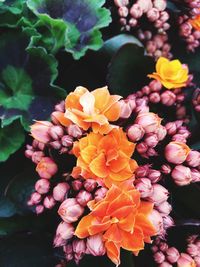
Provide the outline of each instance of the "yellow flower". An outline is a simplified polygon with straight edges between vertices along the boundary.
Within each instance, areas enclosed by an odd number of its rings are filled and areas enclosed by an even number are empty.
[[[170,61],[164,57],[160,57],[157,62],[156,65],[156,72],[153,73],[148,75],[149,78],[153,78],[161,82],[163,86],[167,88],[168,89],[172,89],[184,87],[187,85],[188,75],[188,69],[186,66],[182,65],[180,61],[178,60],[174,60]]]
[[[193,18],[194,19],[189,20],[190,24],[192,25],[195,30],[200,31],[200,15],[198,15]]]

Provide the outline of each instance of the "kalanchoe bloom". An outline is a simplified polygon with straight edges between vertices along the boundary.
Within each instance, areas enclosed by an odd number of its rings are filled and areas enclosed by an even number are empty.
[[[168,215],[171,211],[172,210],[172,206],[166,201],[162,202],[159,206],[156,207],[159,212],[163,214]]]
[[[156,183],[162,178],[161,173],[160,171],[152,169],[150,169],[148,174],[148,178],[150,179],[152,183]]]
[[[176,164],[181,164],[185,161],[187,157],[190,152],[190,149],[186,144],[178,142],[170,142],[165,148],[165,156],[168,162],[172,163],[178,165]]]
[[[49,134],[53,140],[58,140],[63,136],[64,132],[62,127],[58,125],[56,125],[49,128]]]
[[[166,256],[167,260],[171,263],[176,263],[180,255],[178,250],[174,247],[169,247],[171,248],[168,248],[166,252]]]
[[[156,131],[159,126],[160,126],[161,122],[161,118],[157,117],[159,116],[153,113],[147,112],[146,113],[142,113],[138,115],[135,121],[135,123],[140,125],[145,131],[147,133],[157,132]]]
[[[44,209],[45,209],[43,205],[37,205],[35,209],[37,215],[41,214],[42,212],[43,214]]]
[[[91,206],[91,213],[83,217],[76,228],[75,235],[80,238],[84,238],[98,234],[102,234],[108,256],[117,266],[120,262],[120,247],[130,250],[137,254],[144,246],[144,240],[150,242],[150,236],[155,235],[155,230],[153,226],[150,222],[147,217],[151,213],[153,204],[140,201],[140,193],[131,185],[132,181],[128,182],[125,182],[118,187],[114,185],[108,190],[106,197],[102,200]]]
[[[56,173],[58,169],[58,168],[55,162],[49,157],[44,157],[37,165],[36,170],[41,178],[48,179],[49,179],[56,174]]]
[[[58,226],[56,231],[56,235],[54,239],[54,246],[57,247],[62,246],[66,244],[66,240],[71,239],[73,237],[74,233],[74,227],[70,224],[65,222],[61,222]]]
[[[163,233],[163,221],[162,217],[158,211],[154,209],[153,209],[151,213],[149,214],[148,219],[150,220],[154,227],[156,231],[157,236],[158,235]]]
[[[196,265],[194,261],[189,255],[185,253],[181,253],[179,258],[177,262],[177,267],[196,267]]]
[[[200,182],[200,171],[199,171],[196,169],[191,169],[191,175],[192,181],[193,183]]]
[[[126,100],[121,100],[119,101],[120,107],[120,113],[119,117],[122,119],[126,119],[129,118],[136,106],[135,100],[128,99]]]
[[[168,89],[172,89],[177,88],[184,87],[187,85],[188,77],[188,69],[187,67],[182,65],[179,60],[174,60],[170,62],[169,60],[163,57],[160,57],[157,62],[156,66],[156,70],[157,71],[152,74],[148,75],[148,77],[153,78],[159,81]]]
[[[50,182],[46,179],[41,179],[37,181],[35,185],[35,189],[38,193],[43,194],[45,194],[49,191],[50,187]]]
[[[68,133],[71,137],[76,138],[78,139],[82,137],[83,133],[83,132],[79,126],[74,124],[70,124],[72,125],[69,125],[68,130],[67,128]]]
[[[172,267],[174,266],[169,263],[165,261],[163,262],[158,266],[161,267]]]
[[[72,245],[73,251],[75,255],[75,260],[78,265],[79,262],[83,257],[86,251],[86,245],[84,240],[81,240],[77,239],[73,241]]]
[[[100,88],[90,92],[84,87],[77,87],[74,92],[70,93],[67,97],[65,101],[65,107],[66,109],[65,113],[65,117],[73,122],[83,129],[88,130],[91,126],[95,133],[107,133],[112,130],[112,126],[109,123],[109,121],[115,121],[119,118],[120,112],[120,105],[118,101],[122,97],[115,95],[110,95],[109,91],[108,91],[107,87]]]
[[[113,129],[110,133],[105,136],[91,132],[87,136],[82,138],[77,142],[74,143],[73,150],[74,155],[78,158],[77,161],[77,167],[75,167],[72,173],[73,177],[81,176],[80,175],[86,179],[90,178],[97,179],[103,179],[107,186],[111,185],[112,183],[116,183],[121,182],[128,179],[132,177],[134,172],[137,167],[137,163],[131,157],[134,151],[135,145],[127,140],[126,135],[121,128],[117,129]]]
[[[100,234],[96,234],[98,235],[94,235],[87,238],[87,242],[86,243],[87,249],[86,253],[89,254],[93,255],[94,256],[101,256],[105,254],[106,252],[105,246],[103,240],[103,236]]]
[[[189,22],[192,26],[194,28],[198,31],[200,31],[200,15],[195,16],[192,20],[191,18],[189,21]]]
[[[78,180],[74,180],[72,183],[72,187],[75,191],[79,191],[82,187],[83,186],[83,182],[77,179]]]
[[[51,140],[51,138],[49,134],[49,129],[54,125],[50,122],[46,121],[37,121],[32,125],[31,126],[31,135],[34,139],[38,140],[38,141],[46,144],[47,143]]]
[[[199,249],[197,245],[195,244],[188,244],[187,248],[187,252],[190,256],[194,257],[199,255]]]
[[[97,186],[97,182],[95,180],[91,179],[86,179],[88,180],[84,181],[83,185],[85,189],[89,192],[92,192]]]
[[[31,196],[27,204],[31,206],[31,205],[35,205],[40,203],[41,199],[42,199],[41,194],[40,194],[37,192],[33,192],[31,195]]]
[[[65,222],[69,223],[76,222],[83,213],[84,212],[84,208],[78,204],[77,200],[74,198],[68,198],[61,204],[58,210],[58,213]]]
[[[40,162],[45,155],[43,152],[44,151],[36,151],[32,153],[32,157],[31,158],[34,163],[37,164]]]
[[[61,202],[65,199],[66,195],[70,188],[71,187],[67,184],[69,183],[63,182],[62,183],[58,183],[57,186],[54,187],[53,192],[53,196],[56,201],[60,201]]]
[[[190,183],[192,180],[191,172],[190,168],[187,167],[182,165],[177,165],[173,170],[171,174],[172,177],[174,181],[178,186],[182,186],[190,184]]]

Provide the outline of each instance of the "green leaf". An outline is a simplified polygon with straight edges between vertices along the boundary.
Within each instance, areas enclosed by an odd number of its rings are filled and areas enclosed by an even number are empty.
[[[36,181],[37,177],[37,175],[34,167],[29,167],[22,172],[16,175],[9,184],[6,189],[5,193],[6,197],[7,197],[14,203],[21,213],[25,213],[31,210],[33,210],[33,208],[28,206],[27,203],[28,199],[29,199],[31,194],[34,190],[34,185]]]
[[[0,129],[0,162],[2,161],[6,161],[11,154],[12,154],[20,148],[24,141],[24,133],[23,129],[20,124],[19,121],[14,121],[13,123],[8,126],[4,127],[5,128]]]
[[[64,47],[66,51],[71,52],[74,58],[78,59],[85,54],[88,49],[96,50],[100,48],[103,43],[100,29],[107,26],[111,21],[110,12],[106,8],[102,8],[102,6],[105,2],[105,0],[96,0],[92,1],[88,0],[74,0],[73,2],[69,0],[54,0],[50,1],[46,0],[28,0],[27,5],[40,20],[41,23],[37,24],[36,26],[39,32],[41,31],[40,27],[43,25],[47,27],[49,32],[48,35],[41,35],[41,39],[37,40],[39,44],[46,44],[48,49],[50,49],[52,53],[56,53],[60,48]],[[37,42],[34,44],[37,45]]]
[[[53,256],[53,247],[51,241],[51,237],[46,236],[43,234],[39,234],[35,235],[28,233],[30,234],[26,234],[16,235],[1,239],[0,244],[0,267],[26,267],[30,266],[45,267],[55,267],[55,260]]]
[[[0,117],[2,120],[2,127],[8,125],[18,118],[19,118],[25,130],[29,130],[29,125],[33,123],[33,120],[45,120],[49,118],[49,116],[53,110],[56,103],[65,97],[66,94],[64,90],[53,84],[58,75],[57,66],[57,61],[53,55],[48,54],[44,48],[40,47],[28,47],[30,43],[34,38],[38,38],[38,34],[34,29],[26,28],[23,32],[16,30],[9,30],[5,33],[0,35],[0,62],[3,62],[0,66]]]
[[[108,75],[107,77],[109,89],[113,92],[124,96],[124,97],[138,90],[149,81],[146,74],[152,73],[154,69],[155,64],[152,58],[144,55],[144,49],[134,44],[126,44],[121,47],[118,51],[113,57],[108,68]]]
[[[0,102],[2,106],[9,109],[10,108],[16,108],[22,110],[26,110],[29,106],[33,98],[32,83],[32,81],[30,77],[24,70],[25,69],[17,68],[9,65],[4,69],[3,70],[1,76],[1,78],[4,83],[5,84],[1,87],[0,85]]]

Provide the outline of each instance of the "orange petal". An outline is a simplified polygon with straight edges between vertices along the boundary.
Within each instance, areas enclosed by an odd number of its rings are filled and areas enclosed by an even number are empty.
[[[73,112],[70,110],[66,110],[65,113],[65,117],[71,121],[75,124],[76,124],[80,127],[85,130],[88,130],[89,126],[90,128],[90,123],[84,122],[82,118],[78,116]]]
[[[61,125],[65,126],[69,126],[71,123],[71,121],[64,116],[65,114],[63,112],[55,111],[54,110],[53,115],[58,121]]]
[[[110,96],[110,94],[107,88],[107,85],[106,87],[100,88],[97,89],[92,92],[93,96],[94,94],[95,100],[95,108],[101,111],[105,108],[109,100]]]
[[[91,227],[92,222],[94,219],[94,217],[90,214],[88,215],[83,217],[77,226],[75,231],[75,235],[79,238],[85,238],[90,235],[89,234],[88,229],[90,225]]]
[[[136,216],[135,223],[136,225],[142,229],[144,235],[147,236],[151,236],[156,234],[156,230],[155,229],[151,223],[148,219],[148,218],[143,215],[144,214],[139,214]]]
[[[107,255],[114,264],[116,264],[116,266],[119,266],[120,264],[120,245],[117,243],[115,243],[111,241],[107,241],[106,240],[105,245],[107,251]]]
[[[133,233],[132,234],[128,232],[121,230],[122,238],[122,245],[121,243],[122,248],[123,248],[130,251],[136,251],[140,250],[144,248],[143,234],[142,233],[139,229],[135,228]]]
[[[106,162],[105,155],[102,153],[100,154],[91,162],[89,166],[91,171],[98,177],[105,178],[108,174],[108,170],[106,166]]]
[[[84,149],[80,151],[80,154],[83,160],[88,164],[95,158],[96,154],[96,147],[92,145],[87,146],[85,149]]]
[[[93,208],[92,214],[96,217],[102,217],[106,216],[106,212],[109,204],[107,200],[106,202],[105,199],[99,202],[97,202],[97,203]]]
[[[118,154],[120,155],[115,159],[113,159],[113,160],[109,162],[109,169],[113,172],[117,173],[126,167],[129,163],[129,157],[128,157],[122,152],[120,150]]]
[[[112,224],[109,228],[104,234],[103,236],[104,240],[106,240],[120,243],[122,238],[121,235],[120,231],[117,225],[118,224]]]
[[[110,121],[115,121],[119,119],[120,113],[120,106],[119,102],[115,103],[103,114],[107,117],[107,119]]]
[[[128,232],[132,233],[134,228],[135,220],[135,214],[133,213],[133,208],[132,206],[132,211],[128,213],[130,214],[129,215],[123,219],[122,218],[118,224],[119,228],[127,232]]]
[[[83,108],[83,112],[89,115],[90,115],[94,114],[95,110],[94,111],[95,98],[92,93],[91,93],[88,91],[86,92],[81,96],[79,102],[80,100],[80,103]]]
[[[96,234],[105,232],[110,226],[111,225],[111,221],[109,220],[108,220],[105,222],[98,222],[96,219],[96,221],[94,220],[93,224],[88,227],[88,231],[90,235],[96,235]]]
[[[75,167],[74,167],[72,171],[71,176],[75,179],[79,178],[81,173],[81,168],[77,166]]]

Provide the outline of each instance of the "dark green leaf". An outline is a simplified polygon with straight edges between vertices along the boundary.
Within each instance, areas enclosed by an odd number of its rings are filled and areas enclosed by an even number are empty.
[[[20,148],[24,141],[24,133],[23,129],[20,124],[19,121],[14,121],[13,123],[8,126],[4,127],[5,128],[0,129],[0,162],[3,161],[7,160],[10,155]]]
[[[108,69],[108,85],[111,91],[118,94],[123,95],[124,97],[138,90],[144,85],[148,82],[147,74],[152,73],[154,69],[155,64],[152,58],[144,55],[144,49],[134,44],[126,44],[119,49],[112,59]]]
[[[52,53],[56,53],[61,47],[64,47],[66,51],[71,52],[76,60],[77,59],[84,55],[87,50],[88,49],[98,50],[103,44],[102,37],[100,31],[101,28],[108,26],[111,20],[110,13],[106,8],[102,8],[102,6],[105,2],[105,0],[96,0],[92,1],[88,0],[74,0],[73,2],[69,0],[51,0],[53,1],[43,0],[40,1],[36,0],[28,0],[27,3],[28,6],[41,21],[40,27],[42,24],[49,29],[49,37],[41,35],[42,39],[36,41],[42,42],[47,44],[50,49]]]

